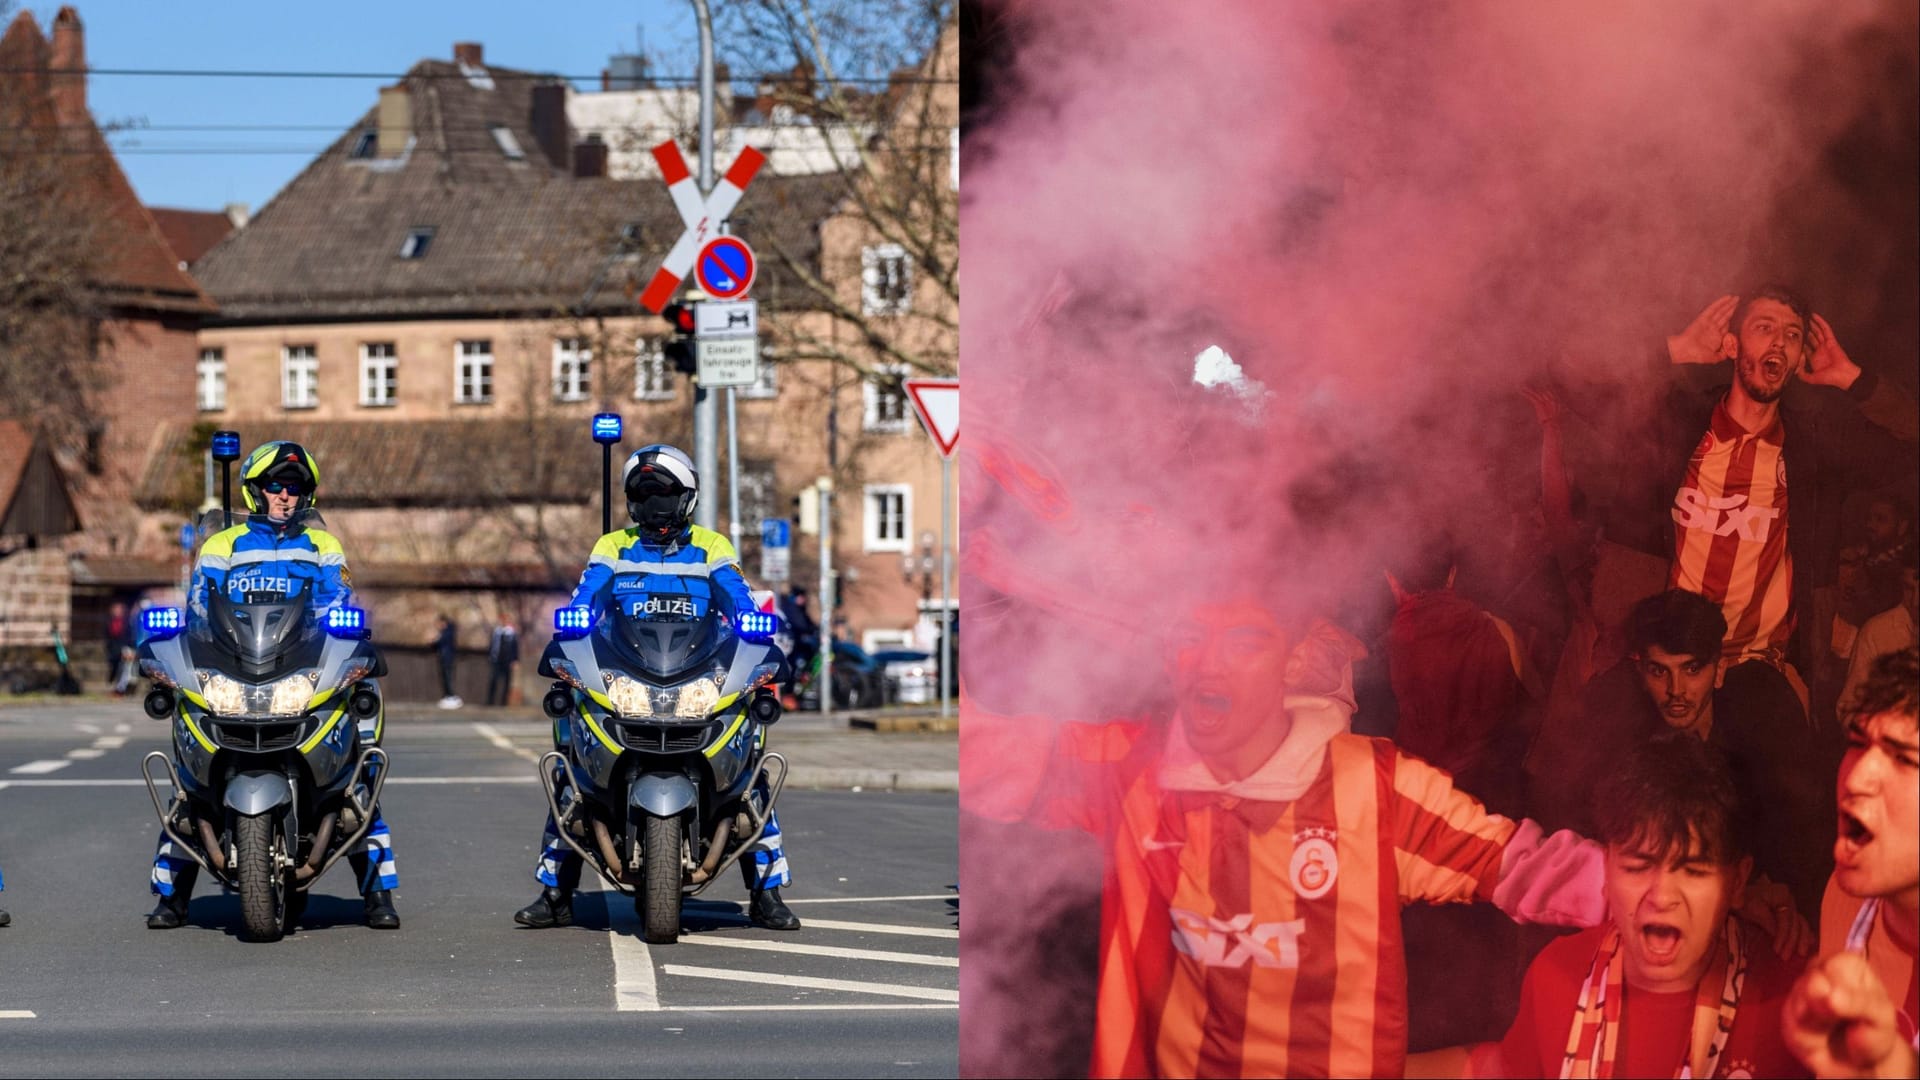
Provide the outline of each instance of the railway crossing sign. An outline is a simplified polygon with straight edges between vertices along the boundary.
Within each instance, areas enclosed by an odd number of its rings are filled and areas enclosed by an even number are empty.
[[[676,143],[670,140],[653,147],[653,153],[685,228],[638,300],[643,307],[656,314],[660,313],[717,233],[719,224],[724,221],[738,202],[748,184],[766,160],[763,153],[752,147],[745,147],[708,196],[702,197]],[[736,271],[746,275],[746,285],[751,283],[752,256],[747,250],[747,264]],[[746,292],[745,284],[725,296],[738,297]]]

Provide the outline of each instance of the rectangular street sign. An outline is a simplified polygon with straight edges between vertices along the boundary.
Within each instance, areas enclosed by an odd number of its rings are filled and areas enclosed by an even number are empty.
[[[763,519],[761,525],[760,580],[767,582],[784,582],[789,579],[791,567],[791,522],[787,519]]]
[[[758,337],[747,336],[727,338],[695,338],[697,375],[702,386],[709,388],[752,386],[757,380]]]
[[[704,301],[693,305],[696,316],[695,334],[697,338],[707,338],[757,335],[757,301],[749,299],[734,301]]]

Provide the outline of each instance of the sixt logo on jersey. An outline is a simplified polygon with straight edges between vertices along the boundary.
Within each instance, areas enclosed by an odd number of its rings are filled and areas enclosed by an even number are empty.
[[[1305,929],[1305,919],[1255,924],[1251,914],[1245,913],[1224,920],[1177,908],[1169,908],[1173,923],[1172,941],[1176,949],[1206,966],[1236,968],[1251,964],[1257,967],[1296,969],[1300,966],[1299,940]]]
[[[1718,536],[1726,536],[1738,531],[1743,541],[1764,542],[1768,537],[1771,521],[1780,515],[1780,509],[1750,505],[1746,494],[1710,497],[1695,487],[1681,487],[1676,494],[1671,516],[1684,529],[1709,531]]]

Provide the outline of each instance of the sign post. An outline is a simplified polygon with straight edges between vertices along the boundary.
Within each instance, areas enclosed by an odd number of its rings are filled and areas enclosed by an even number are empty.
[[[957,444],[960,388],[958,379],[906,379],[903,385],[924,428],[933,439],[942,456],[940,549],[941,567],[941,620],[939,682],[942,719],[950,716],[950,687],[954,681],[951,640],[953,632],[951,569],[952,454]]]

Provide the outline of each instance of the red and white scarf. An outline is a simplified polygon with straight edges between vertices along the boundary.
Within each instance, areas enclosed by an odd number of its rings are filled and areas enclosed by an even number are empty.
[[[1607,930],[1577,999],[1560,1074],[1561,1080],[1603,1080],[1614,1076],[1624,997],[1624,953],[1617,927]],[[1737,920],[1729,916],[1713,961],[1698,984],[1688,1053],[1676,1075],[1684,1080],[1707,1080],[1714,1075],[1728,1040],[1747,973],[1747,956]]]

